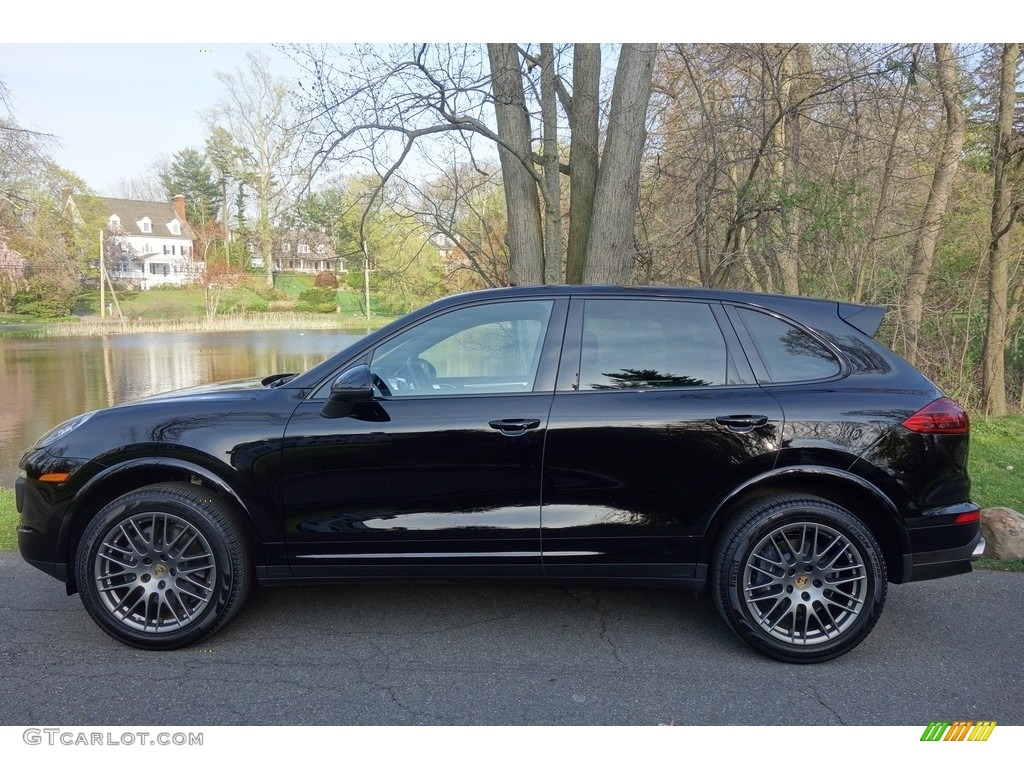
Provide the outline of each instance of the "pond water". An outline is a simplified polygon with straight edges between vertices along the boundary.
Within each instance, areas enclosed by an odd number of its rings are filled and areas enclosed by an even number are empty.
[[[0,487],[13,487],[21,455],[45,430],[79,413],[181,388],[226,380],[260,377],[279,372],[302,372],[363,336],[361,331],[323,330],[239,331],[233,332],[140,334],[79,338],[17,338],[0,336]]]

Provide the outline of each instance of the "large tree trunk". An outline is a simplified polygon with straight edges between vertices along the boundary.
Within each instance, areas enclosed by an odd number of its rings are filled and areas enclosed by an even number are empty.
[[[526,107],[517,44],[488,44],[487,48],[491,68],[497,130],[500,141],[498,148],[505,194],[508,225],[506,238],[510,253],[509,281],[514,285],[542,284],[544,279],[544,259],[539,197],[536,178],[527,164],[532,164],[530,119]]]
[[[272,228],[269,207],[269,190],[261,183],[259,205],[259,224],[261,253],[263,258],[266,277],[266,284],[269,288],[274,286]]]
[[[557,101],[556,97],[557,79],[554,58],[554,46],[550,43],[541,43],[541,102],[543,133],[544,207],[544,284],[558,284],[563,282],[561,188],[557,123]]]
[[[1020,54],[1019,43],[1003,44],[1000,73],[1000,88],[997,109],[992,164],[994,182],[991,217],[991,237],[988,249],[989,265],[988,316],[983,363],[983,382],[985,414],[999,416],[1006,414],[1005,350],[1008,314],[1007,310],[1009,249],[1005,245],[1005,236],[1012,225],[1016,212],[1012,191],[1007,188],[1009,172],[1008,153],[1013,134],[1013,123],[1016,94],[1015,90],[1017,65]]]
[[[601,61],[600,44],[579,43],[574,46],[573,71],[573,92],[570,119],[571,143],[571,157],[569,233],[566,266],[566,282],[572,284],[582,283],[588,236],[593,208],[599,162],[599,84]]]
[[[786,115],[781,122],[784,127],[784,139],[785,155],[782,188],[791,195],[795,191],[802,164],[801,151],[802,118],[800,109],[811,92],[811,80],[812,62],[810,46],[804,42],[793,45],[786,58],[789,62],[785,70],[789,78],[784,91]],[[800,294],[800,274],[802,223],[801,210],[792,205],[784,214],[784,244],[778,255],[778,265],[784,291],[791,294]]]
[[[942,146],[933,175],[931,186],[921,221],[920,233],[913,252],[908,279],[906,284],[905,307],[906,356],[911,363],[917,363],[920,329],[925,296],[932,267],[942,217],[945,213],[958,166],[966,129],[965,112],[958,85],[958,71],[950,43],[934,45],[937,65],[936,84],[942,98],[945,113]]]
[[[873,270],[877,260],[878,248],[883,222],[883,217],[889,202],[889,188],[894,174],[896,153],[898,141],[904,129],[904,117],[911,87],[914,81],[912,76],[908,75],[900,94],[895,120],[888,144],[873,216],[867,239],[865,256],[856,263],[852,298],[853,303],[862,303],[865,299],[866,278],[869,272]],[[917,51],[912,48],[910,52],[913,63],[911,73],[916,69]]]
[[[656,52],[655,44],[624,44],[621,49],[614,84],[607,137],[600,165],[584,266],[584,283],[627,283],[634,249],[634,229],[639,187],[639,170],[646,138],[646,117],[651,94],[653,66]]]

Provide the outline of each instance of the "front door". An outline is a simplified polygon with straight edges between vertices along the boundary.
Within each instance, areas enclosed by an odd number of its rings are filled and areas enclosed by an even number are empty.
[[[419,575],[429,568],[441,579],[447,575],[515,576],[540,575],[541,563],[539,542],[541,462],[565,313],[565,301],[520,300],[463,307],[436,315],[390,337],[367,355],[376,386],[375,398],[341,419],[322,416],[323,398],[313,397],[298,408],[286,429],[284,449],[286,536],[292,569],[297,576],[401,577],[413,567]]]

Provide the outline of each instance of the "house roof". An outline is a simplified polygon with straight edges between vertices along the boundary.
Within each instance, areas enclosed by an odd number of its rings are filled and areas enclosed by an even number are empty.
[[[170,202],[142,201],[102,197],[101,199],[106,207],[108,215],[117,215],[122,226],[128,234],[142,237],[179,238],[191,240],[194,235],[188,223],[177,216],[174,205]],[[137,222],[149,217],[152,227],[152,232],[143,232]],[[181,225],[181,235],[172,234],[167,225],[177,219]]]
[[[292,256],[296,255],[297,245],[304,244],[310,246],[310,254],[325,260],[335,259],[341,257],[335,251],[333,238],[328,234],[314,230],[298,229],[285,229],[277,228],[274,232],[274,241],[273,250],[276,255],[282,255],[284,243],[289,245],[290,251],[287,255]],[[322,251],[318,253],[316,249],[322,245]]]

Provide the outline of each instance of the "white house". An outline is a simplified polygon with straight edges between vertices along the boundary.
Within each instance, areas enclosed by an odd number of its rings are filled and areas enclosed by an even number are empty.
[[[130,283],[144,289],[162,285],[181,285],[194,281],[202,272],[206,264],[194,258],[193,233],[186,220],[184,195],[176,195],[172,202],[137,201],[114,198],[101,198],[106,207],[108,236],[105,241],[109,252],[106,256],[107,270],[112,280]]]
[[[144,289],[162,285],[183,285],[193,281],[203,273],[206,264],[194,257],[193,232],[185,218],[185,197],[177,194],[171,202],[142,201],[103,197],[97,198],[104,207],[105,229],[103,240],[105,265],[110,279]],[[65,209],[81,224],[82,219],[74,200],[66,190],[65,197]]]
[[[342,273],[347,271],[344,258],[336,253],[332,238],[324,233],[305,230],[275,230],[272,250],[273,270],[316,274],[323,271]],[[249,242],[250,264],[255,268],[263,268],[263,257],[258,252],[256,242]]]

